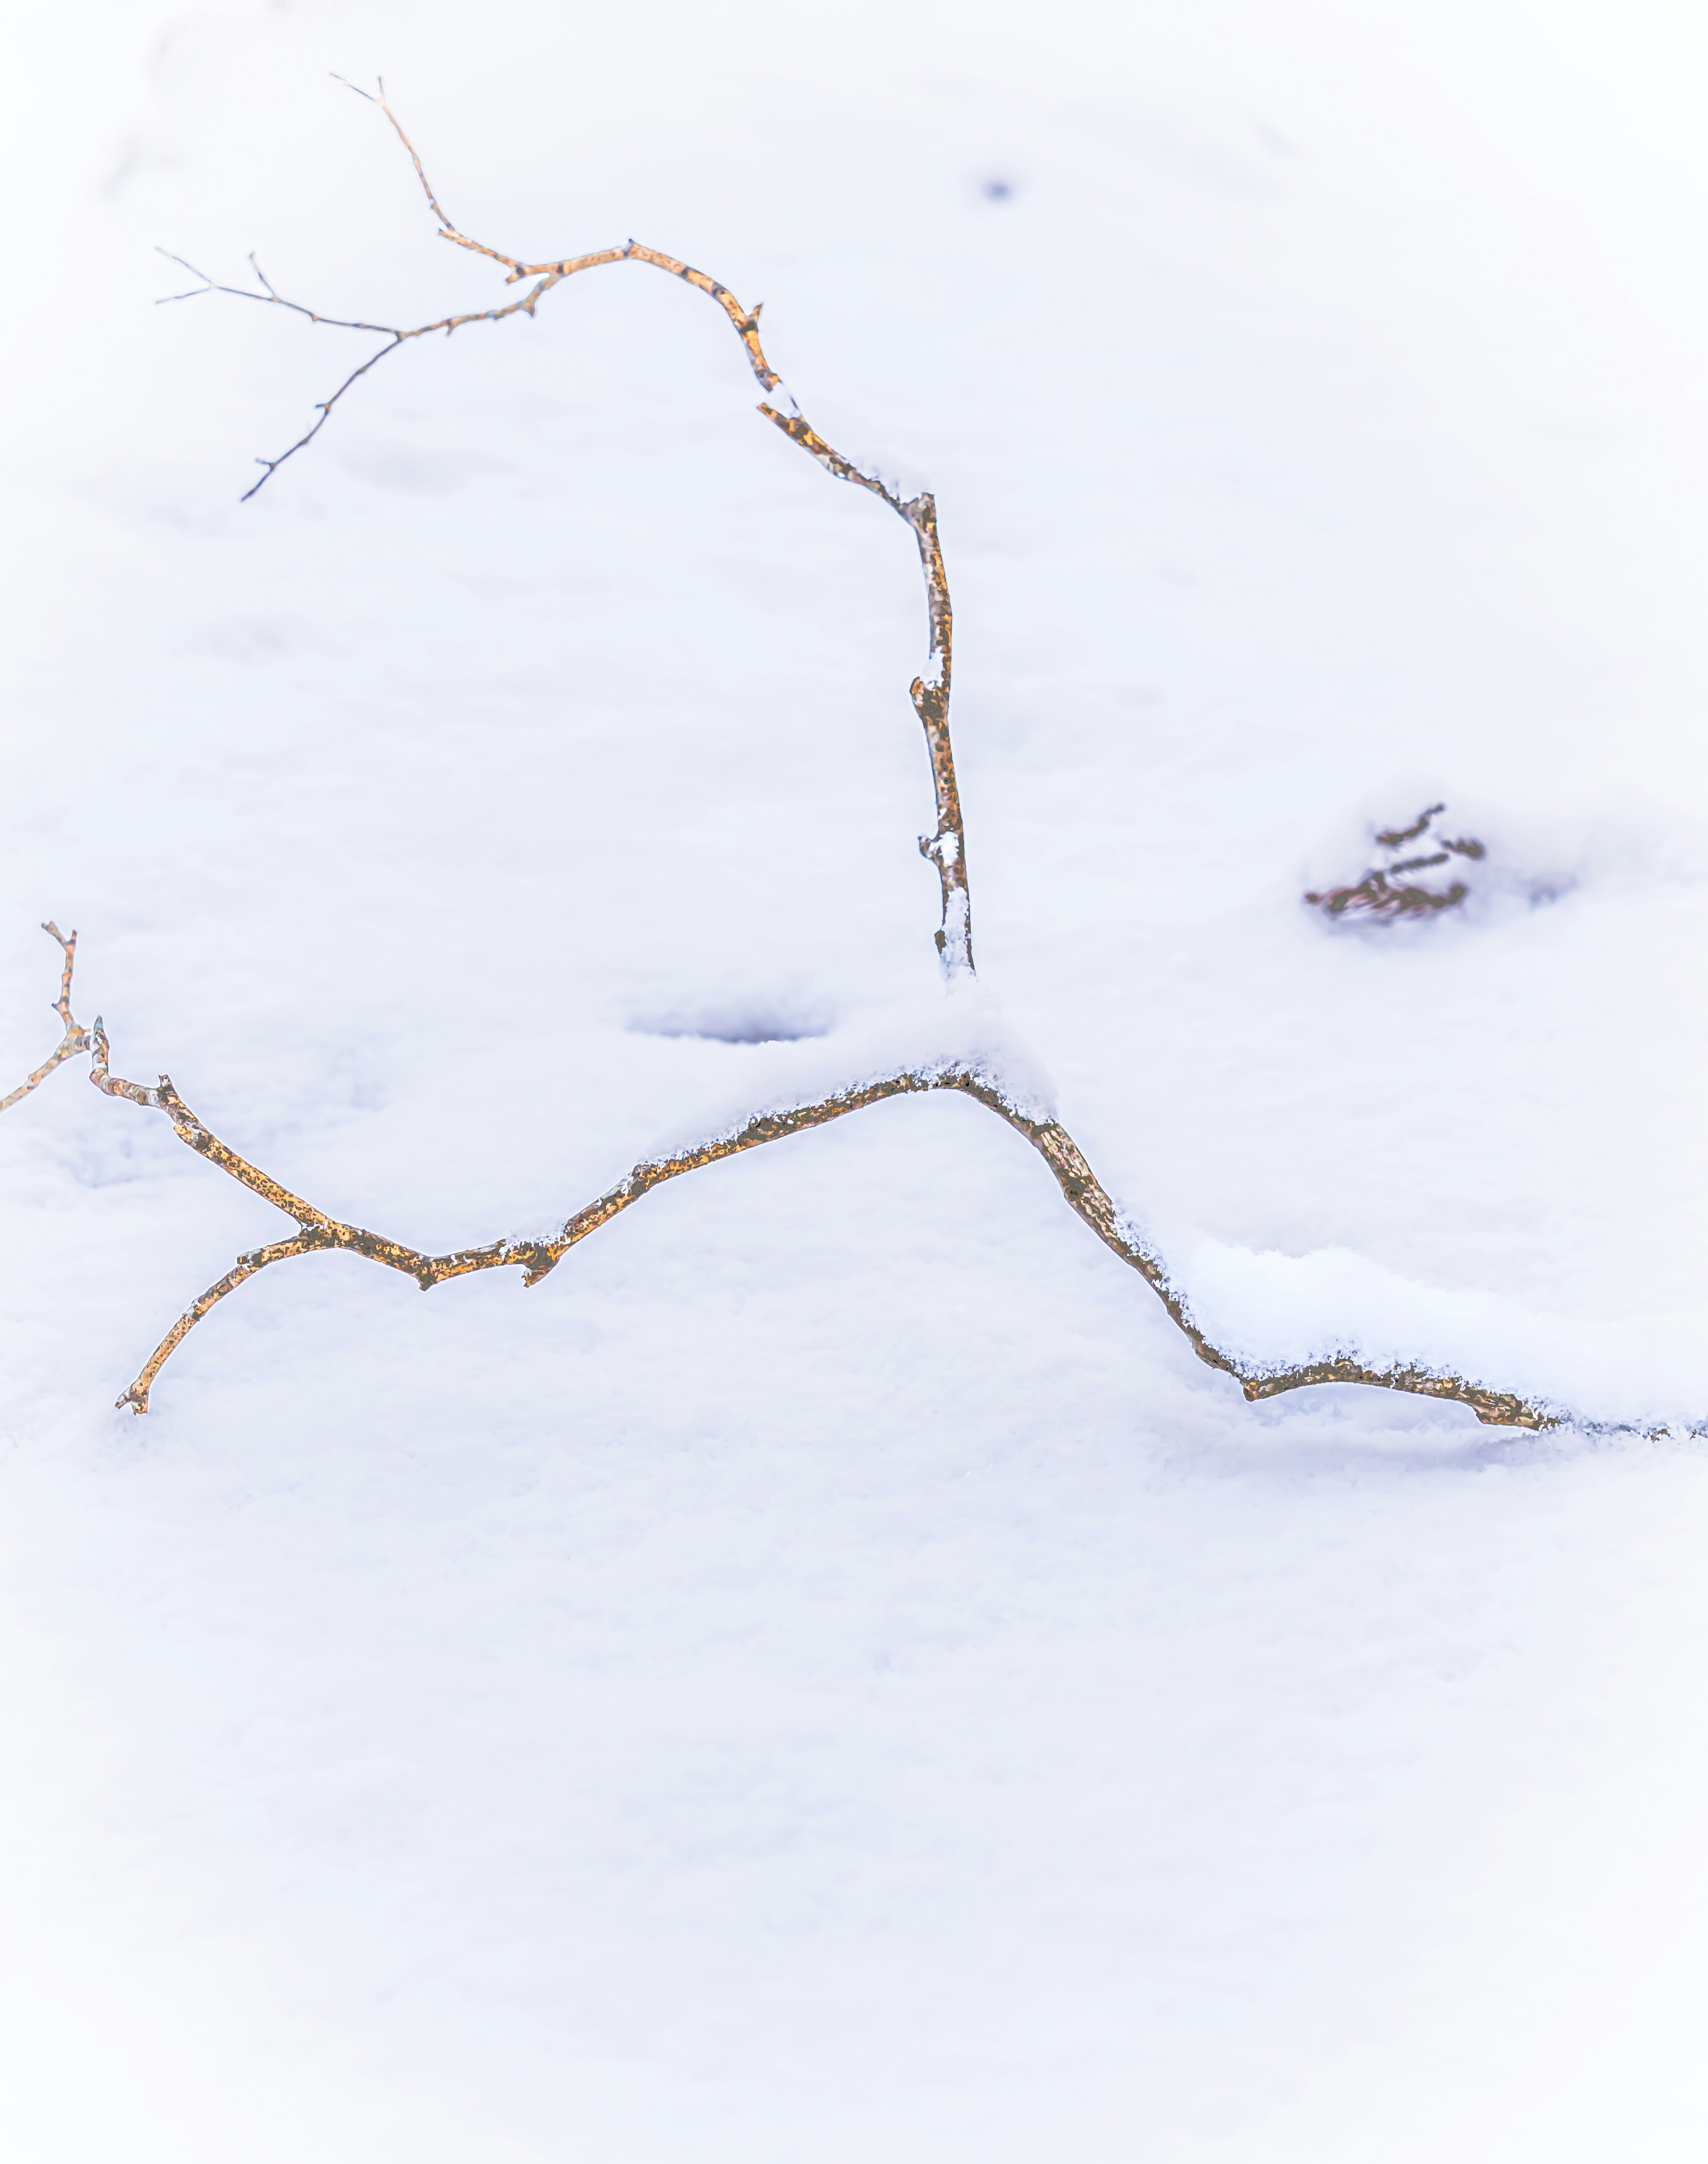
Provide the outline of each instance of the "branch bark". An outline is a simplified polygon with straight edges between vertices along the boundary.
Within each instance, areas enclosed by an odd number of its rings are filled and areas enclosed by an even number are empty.
[[[163,297],[174,302],[212,292],[281,307],[317,326],[357,330],[384,337],[385,342],[317,405],[318,419],[276,458],[259,460],[263,474],[241,500],[250,500],[280,467],[317,438],[339,401],[365,374],[402,346],[432,334],[533,313],[553,288],[580,272],[625,261],[651,265],[707,295],[723,310],[765,395],[757,410],[834,476],[876,494],[910,527],[917,540],[927,599],[930,647],[925,668],[910,685],[910,696],[925,733],[931,762],[937,821],[935,834],[920,838],[920,851],[939,870],[942,916],[935,942],[948,974],[972,974],[973,962],[965,837],[948,724],[952,652],[952,612],[932,496],[925,492],[905,500],[898,488],[838,451],[813,429],[763,350],[758,327],[762,302],[747,311],[730,290],[708,274],[636,240],[578,255],[531,264],[466,235],[449,220],[428,180],[422,160],[385,97],[382,84],[378,96],[347,84],[384,113],[411,161],[442,239],[505,267],[506,286],[533,281],[527,292],[502,307],[453,314],[411,328],[331,318],[280,295],[249,256],[259,290],[221,284],[181,256],[160,251],[202,282],[186,293]]]
[[[181,1315],[117,1404],[144,1413],[159,1371],[191,1329],[230,1291],[265,1267],[295,1256],[332,1248],[357,1254],[412,1277],[423,1290],[460,1275],[493,1268],[521,1267],[525,1286],[539,1283],[574,1246],[663,1183],[691,1171],[899,1096],[951,1089],[975,1099],[1025,1138],[1045,1160],[1069,1205],[1108,1247],[1151,1286],[1201,1360],[1239,1382],[1249,1402],[1320,1383],[1360,1383],[1453,1400],[1469,1405],[1485,1423],[1540,1429],[1557,1417],[1521,1398],[1417,1365],[1379,1372],[1345,1356],[1288,1368],[1248,1367],[1211,1342],[1171,1283],[1164,1264],[1123,1216],[1061,1124],[1035,1117],[1004,1090],[999,1079],[965,1061],[903,1069],[809,1102],[757,1112],[738,1127],[683,1151],[647,1160],[571,1216],[549,1238],[509,1238],[432,1256],[332,1216],[287,1190],[219,1141],[196,1115],[166,1076],[151,1088],[111,1074],[107,1034],[98,1019],[94,1027],[91,1079],[105,1093],[166,1114],[181,1142],[296,1221],[296,1235],[241,1256],[233,1268]]]
[[[68,936],[62,934],[50,920],[41,927],[61,948],[63,958],[59,996],[54,1006],[61,1020],[63,1034],[60,1043],[46,1061],[30,1072],[24,1080],[0,1100],[0,1112],[8,1109],[37,1088],[63,1061],[92,1048],[89,1033],[75,1022],[71,1011],[71,995],[77,935],[75,930]]]
[[[1320,1384],[1354,1383],[1464,1403],[1485,1423],[1541,1429],[1564,1416],[1548,1405],[1417,1363],[1374,1369],[1350,1353],[1286,1367],[1250,1366],[1209,1342],[1158,1257],[1112,1201],[1066,1129],[1053,1119],[1038,1119],[1005,1090],[1000,1077],[967,1060],[903,1068],[811,1101],[757,1111],[742,1124],[684,1151],[645,1160],[546,1237],[506,1239],[432,1255],[339,1219],[285,1188],[215,1136],[164,1075],[151,1087],[113,1075],[102,1022],[85,1031],[72,1018],[70,999],[75,942],[47,926],[65,955],[58,1008],[65,1030],[60,1048],[0,1105],[13,1105],[76,1051],[92,1051],[91,1081],[104,1094],[165,1114],[181,1142],[293,1221],[294,1233],[246,1253],[178,1317],[118,1403],[144,1413],[160,1370],[192,1328],[237,1286],[278,1262],[319,1251],[347,1251],[411,1277],[424,1289],[472,1271],[519,1266],[527,1286],[539,1283],[571,1248],[659,1185],[692,1170],[904,1095],[953,1090],[975,1099],[1025,1138],[1045,1161],[1068,1205],[1098,1237],[1149,1284],[1202,1361],[1237,1381],[1250,1402]],[[949,729],[953,616],[932,496],[910,497],[839,452],[813,430],[763,352],[757,307],[746,311],[727,287],[684,262],[637,242],[542,263],[528,263],[463,234],[443,211],[412,144],[384,97],[372,96],[409,155],[443,238],[503,267],[507,284],[533,281],[515,302],[410,328],[329,318],[279,294],[250,258],[259,290],[221,285],[186,263],[201,284],[176,300],[214,292],[280,307],[315,324],[373,333],[386,341],[318,405],[313,426],[265,468],[246,499],[318,434],[343,394],[389,354],[429,334],[527,314],[558,285],[584,270],[626,261],[652,265],[706,294],[725,312],[765,395],[758,412],[837,479],[875,493],[909,525],[918,549],[928,604],[928,662],[909,688],[930,752],[938,824],[919,847],[940,871],[942,911],[935,942],[949,978],[973,974],[965,834]]]

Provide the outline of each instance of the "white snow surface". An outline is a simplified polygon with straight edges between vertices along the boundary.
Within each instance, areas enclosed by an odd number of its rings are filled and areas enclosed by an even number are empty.
[[[1663,0],[1439,0],[747,8],[73,0],[14,28],[6,72],[8,712],[0,890],[0,1090],[50,1050],[56,959],[39,920],[79,929],[78,1015],[105,1015],[118,1073],[173,1080],[223,1140],[335,1214],[431,1249],[558,1223],[647,1156],[901,1064],[967,1058],[1069,1131],[1221,1341],[1265,1362],[1342,1351],[1454,1368],[1628,1429],[1487,1430],[1458,1405],[1345,1388],[1247,1405],[1071,1212],[1025,1140],[952,1091],[894,1100],[666,1184],[524,1293],[514,1270],[434,1291],[340,1254],[269,1270],[196,1329],[136,1421],[111,1404],[181,1306],[282,1223],[74,1064],[1,1120],[0,2149],[26,2163],[464,2164],[1098,2164],[1700,2157],[1707,1928],[1707,1420],[1708,691],[1708,29]],[[764,302],[767,350],[828,441],[933,486],[956,607],[955,715],[979,985],[942,990],[929,765],[907,691],[928,650],[914,536],[755,416],[748,365],[720,310],[642,265],[579,276],[523,319],[410,346],[371,372],[249,505],[236,499],[374,343],[241,300],[191,299],[155,245],[333,313],[407,323],[510,297],[493,267],[440,241],[397,143],[329,71],[385,87],[464,231],[531,255],[643,239]],[[1369,868],[1372,833],[1436,802],[1489,853],[1467,907],[1429,924],[1331,927],[1299,897]]]

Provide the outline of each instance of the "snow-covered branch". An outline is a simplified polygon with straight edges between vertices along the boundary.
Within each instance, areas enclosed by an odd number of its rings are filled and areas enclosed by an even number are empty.
[[[65,1028],[60,1047],[0,1105],[13,1105],[74,1052],[92,1052],[91,1079],[103,1093],[165,1114],[181,1142],[294,1221],[294,1234],[249,1253],[179,1316],[118,1402],[144,1412],[159,1371],[192,1327],[236,1286],[278,1261],[332,1248],[357,1254],[414,1278],[423,1289],[476,1270],[519,1266],[530,1286],[548,1274],[571,1248],[667,1179],[903,1095],[952,1090],[975,1099],[1025,1138],[1044,1159],[1070,1207],[1108,1247],[1150,1286],[1202,1361],[1238,1382],[1250,1401],[1325,1383],[1362,1384],[1461,1402],[1486,1423],[1539,1429],[1567,1416],[1557,1408],[1418,1363],[1372,1368],[1350,1350],[1291,1367],[1246,1363],[1209,1342],[1160,1260],[1101,1185],[1069,1132],[1035,1101],[1006,1086],[1000,1071],[970,1054],[905,1061],[811,1100],[759,1110],[709,1139],[644,1161],[546,1237],[511,1238],[432,1256],[338,1218],[289,1191],[212,1134],[165,1075],[152,1087],[113,1075],[102,1022],[85,1032],[72,1019],[70,1001],[74,943],[47,925],[65,956],[57,1010]],[[965,838],[949,729],[952,616],[933,498],[925,492],[911,498],[843,456],[815,432],[767,360],[759,335],[759,309],[745,310],[729,289],[697,269],[637,242],[548,262],[527,263],[464,234],[444,213],[417,152],[385,99],[382,87],[377,103],[409,154],[443,239],[495,262],[529,290],[511,303],[408,328],[328,318],[280,295],[256,267],[257,288],[224,286],[197,270],[198,287],[283,307],[318,325],[364,330],[386,341],[319,405],[316,423],[284,453],[269,460],[250,495],[318,433],[344,392],[388,355],[431,332],[532,313],[554,286],[585,269],[631,260],[663,270],[713,298],[728,317],[765,396],[758,411],[836,477],[876,493],[910,527],[919,550],[928,607],[929,659],[910,691],[929,748],[938,824],[919,846],[940,874],[942,911],[935,940],[951,987],[973,976]],[[1378,838],[1398,847],[1422,828]]]
[[[527,1286],[538,1283],[576,1245],[655,1188],[684,1174],[899,1096],[951,1090],[975,1099],[1025,1138],[1045,1160],[1070,1207],[1111,1250],[1146,1280],[1203,1363],[1237,1380],[1250,1401],[1323,1383],[1357,1383],[1452,1400],[1468,1405],[1486,1423],[1538,1429],[1555,1423],[1562,1416],[1522,1397],[1419,1365],[1372,1369],[1349,1353],[1292,1367],[1269,1368],[1244,1364],[1210,1342],[1160,1259],[1119,1210],[1066,1130],[976,1058],[941,1059],[911,1064],[809,1101],[762,1110],[727,1131],[683,1149],[647,1158],[546,1237],[509,1238],[431,1255],[333,1216],[285,1188],[215,1136],[164,1074],[155,1086],[139,1084],[112,1074],[108,1040],[101,1017],[86,1032],[71,1019],[69,1003],[71,943],[53,932],[68,955],[59,1006],[67,1033],[60,1051],[0,1104],[13,1104],[74,1050],[92,1051],[91,1080],[102,1093],[166,1115],[179,1141],[296,1221],[295,1234],[239,1256],[233,1268],[179,1316],[117,1404],[145,1413],[154,1381],[186,1335],[230,1291],[274,1263],[328,1249],[357,1254],[411,1277],[426,1290],[453,1278],[490,1268],[520,1267]]]

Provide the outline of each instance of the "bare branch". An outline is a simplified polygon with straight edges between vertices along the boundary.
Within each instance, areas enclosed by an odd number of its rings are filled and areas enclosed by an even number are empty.
[[[191,1327],[228,1293],[268,1263],[326,1244],[314,1235],[305,1233],[239,1258],[238,1263],[180,1316],[134,1380],[115,1405],[118,1410],[128,1406],[139,1415],[148,1411],[149,1388],[160,1368]]]
[[[76,1022],[71,1010],[71,994],[77,935],[75,930],[68,936],[60,933],[51,920],[41,927],[62,948],[63,960],[59,996],[53,1006],[61,1019],[63,1033],[60,1043],[48,1059],[28,1074],[24,1081],[0,1100],[0,1111],[8,1109],[35,1089],[65,1059],[91,1048],[91,1036]]]
[[[904,1068],[809,1102],[770,1109],[689,1149],[646,1160],[546,1237],[505,1239],[432,1256],[341,1220],[294,1194],[217,1139],[164,1075],[153,1088],[113,1076],[102,1023],[81,1032],[69,1014],[71,942],[60,940],[67,955],[60,1006],[67,1036],[58,1053],[5,1103],[13,1102],[74,1049],[92,1050],[91,1079],[104,1093],[165,1114],[180,1141],[293,1221],[295,1233],[238,1257],[235,1266],[181,1314],[118,1402],[143,1413],[161,1368],[194,1326],[234,1288],[276,1262],[322,1250],[348,1251],[411,1277],[424,1289],[477,1270],[520,1266],[526,1285],[539,1283],[572,1247],[668,1179],[902,1095],[954,1089],[977,1100],[1024,1137],[1045,1160],[1071,1209],[1155,1291],[1201,1360],[1238,1382],[1249,1401],[1327,1383],[1358,1383],[1464,1403],[1485,1423],[1542,1429],[1563,1416],[1545,1405],[1417,1363],[1372,1369],[1349,1353],[1288,1367],[1249,1367],[1209,1342],[1159,1258],[1115,1206],[1066,1130],[1053,1119],[1040,1120],[1006,1092],[998,1078],[968,1061]],[[431,332],[529,314],[554,286],[584,270],[626,260],[652,265],[708,295],[726,313],[765,393],[759,412],[837,479],[878,494],[910,528],[919,550],[929,612],[929,659],[909,692],[929,744],[938,821],[919,847],[939,869],[943,909],[935,943],[950,975],[973,970],[964,831],[948,727],[953,617],[932,496],[909,497],[836,450],[812,429],[762,351],[757,307],[747,312],[727,288],[693,266],[636,242],[550,262],[527,263],[463,234],[444,213],[415,148],[386,102],[382,81],[377,93],[357,92],[381,110],[408,154],[443,238],[506,269],[507,284],[534,282],[511,303],[407,328],[326,317],[279,294],[251,257],[259,289],[222,286],[176,256],[202,283],[178,300],[210,291],[282,307],[319,326],[359,330],[387,341],[318,406],[319,419],[290,449],[264,464],[263,481],[317,435],[343,394],[391,351]],[[1376,838],[1390,850],[1417,838],[1442,807],[1434,806],[1411,827],[1386,831]],[[1442,846],[1467,856],[1481,854],[1480,843],[1461,839]]]
[[[152,1089],[111,1075],[107,1037],[97,1019],[91,1079],[104,1092],[165,1113],[182,1142],[296,1221],[296,1235],[242,1256],[229,1272],[181,1316],[117,1404],[145,1413],[155,1378],[190,1330],[230,1290],[273,1263],[309,1253],[335,1249],[357,1254],[412,1277],[425,1291],[453,1278],[490,1268],[521,1267],[527,1286],[539,1283],[573,1247],[654,1189],[686,1173],[901,1095],[953,1089],[977,1100],[1022,1135],[1043,1158],[1070,1206],[1106,1245],[1151,1286],[1201,1360],[1239,1383],[1249,1402],[1315,1384],[1339,1382],[1386,1387],[1463,1402],[1486,1423],[1538,1429],[1554,1424],[1558,1416],[1518,1396],[1417,1365],[1373,1370],[1349,1355],[1286,1368],[1249,1368],[1212,1344],[1159,1259],[1122,1216],[1064,1127],[1032,1116],[992,1075],[968,1062],[906,1068],[808,1103],[757,1112],[740,1127],[687,1149],[644,1161],[545,1238],[512,1238],[432,1256],[334,1218],[281,1186],[212,1136],[165,1076]]]
[[[429,183],[421,160],[385,102],[383,78],[377,81],[377,95],[366,92],[334,72],[333,77],[369,102],[377,104],[386,115],[411,159],[428,204],[442,227],[453,230],[453,223],[440,205]]]
[[[258,460],[264,472],[242,499],[251,499],[280,466],[315,439],[346,391],[397,348],[432,334],[534,313],[546,293],[581,271],[628,260],[651,265],[705,294],[720,307],[741,342],[752,371],[767,396],[757,410],[836,477],[875,493],[909,524],[917,541],[926,591],[930,637],[926,668],[910,686],[910,696],[925,733],[931,761],[937,821],[935,834],[920,839],[920,852],[937,866],[942,911],[935,943],[950,975],[973,972],[966,845],[948,725],[953,615],[930,494],[904,499],[899,491],[836,450],[813,430],[765,355],[759,334],[760,305],[747,311],[728,288],[694,266],[631,239],[616,247],[532,264],[464,234],[444,213],[415,147],[384,97],[345,84],[383,113],[411,159],[443,239],[505,268],[507,285],[533,280],[528,292],[506,306],[456,314],[409,328],[327,317],[280,295],[249,258],[262,291],[220,285],[181,257],[159,250],[204,282],[190,294],[165,297],[174,301],[212,292],[281,307],[318,326],[355,329],[387,340],[317,405],[317,419],[298,439],[276,457]]]

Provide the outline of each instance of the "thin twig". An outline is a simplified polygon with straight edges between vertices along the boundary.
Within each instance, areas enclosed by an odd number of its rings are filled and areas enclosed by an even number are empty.
[[[623,261],[654,266],[707,295],[720,307],[740,339],[752,371],[766,395],[757,410],[833,475],[877,495],[909,526],[919,549],[928,604],[929,644],[926,667],[909,688],[930,747],[937,817],[936,832],[919,840],[920,851],[939,870],[942,911],[935,943],[949,974],[971,974],[973,967],[965,837],[948,724],[952,643],[952,613],[932,496],[925,491],[905,500],[899,490],[835,449],[811,428],[764,352],[758,329],[762,303],[748,312],[726,286],[690,265],[635,240],[572,257],[530,264],[463,234],[444,213],[414,145],[385,97],[382,81],[377,94],[344,84],[382,112],[409,155],[443,239],[502,266],[507,285],[535,281],[527,292],[507,305],[456,314],[411,328],[331,318],[280,295],[249,257],[260,290],[220,284],[181,256],[159,251],[203,282],[187,294],[162,297],[174,302],[212,292],[280,307],[319,327],[354,329],[386,340],[317,405],[316,422],[280,455],[257,460],[265,470],[241,500],[249,502],[281,465],[314,440],[347,391],[401,345],[434,334],[534,313],[543,296],[581,271]]]
[[[75,1022],[71,1011],[71,995],[77,935],[75,930],[68,936],[62,934],[50,920],[41,927],[60,946],[64,955],[59,996],[53,1006],[61,1019],[63,1033],[60,1043],[49,1058],[28,1075],[24,1081],[0,1100],[0,1111],[8,1109],[35,1089],[65,1059],[91,1048],[91,1035]]]

